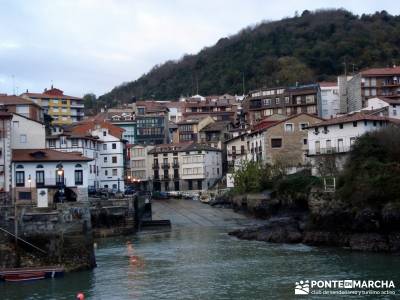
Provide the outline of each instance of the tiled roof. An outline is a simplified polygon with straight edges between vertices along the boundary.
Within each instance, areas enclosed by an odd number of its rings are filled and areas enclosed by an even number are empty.
[[[380,76],[395,75],[399,75],[400,73],[400,67],[394,67],[390,68],[373,68],[364,70],[360,72],[362,76]]]
[[[206,144],[202,144],[191,142],[184,142],[186,143],[166,144],[155,145],[153,149],[148,152],[150,154],[174,152],[198,151],[222,151],[220,150],[212,147]]]
[[[258,132],[263,131],[269,128],[273,127],[277,125],[288,121],[302,115],[306,115],[322,121],[325,120],[315,115],[313,115],[306,113],[299,113],[301,114],[296,114],[281,120],[272,121],[267,119],[262,120],[262,121],[254,126],[250,134],[253,134]],[[263,122],[264,120],[264,124]],[[258,128],[257,126],[258,124]]]
[[[209,132],[218,131],[222,131],[227,130],[228,126],[229,128],[230,121],[216,121],[216,122],[208,124],[207,126],[200,130],[202,131]]]
[[[67,161],[92,161],[93,159],[84,156],[80,153],[74,152],[64,152],[48,149],[18,149],[16,150],[12,150],[12,161],[17,162],[49,162],[62,161],[60,162]]]
[[[388,121],[388,118],[359,112],[360,113],[356,113],[334,118],[315,124],[309,126],[308,128],[331,125],[348,123],[356,121],[362,121],[366,120],[377,121]]]
[[[40,106],[33,101],[25,98],[13,95],[0,95],[0,106],[1,104],[6,105],[32,105],[40,107]]]
[[[91,131],[96,129],[96,127],[105,128],[107,128],[110,134],[116,137],[121,139],[122,138],[122,134],[125,130],[105,120],[100,116],[94,116],[96,117],[89,118],[78,123],[74,124],[68,129],[72,134],[84,136],[85,135],[89,135]]]
[[[82,98],[66,95],[58,95],[42,93],[24,93],[20,95],[22,96],[26,96],[30,98],[47,99],[62,99],[79,100],[83,100]]]

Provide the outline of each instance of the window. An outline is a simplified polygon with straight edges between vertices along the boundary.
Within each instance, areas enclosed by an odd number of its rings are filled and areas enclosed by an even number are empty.
[[[72,147],[78,147],[78,139],[74,139],[76,138],[72,139],[71,140]]]
[[[271,141],[271,148],[281,148],[282,146],[282,139],[280,138],[272,138]]]
[[[56,141],[52,139],[50,139],[49,142],[49,147],[51,148],[55,148],[56,146]]]
[[[276,98],[275,100],[275,104],[279,105],[280,103],[280,98]]]
[[[19,192],[19,200],[29,200],[33,199],[31,197],[31,192]]]
[[[112,176],[118,176],[118,170],[116,169],[112,169]]]
[[[107,150],[107,144],[103,144],[103,150]]]
[[[292,132],[294,131],[294,127],[292,123],[286,123],[285,126],[285,131],[288,132]]]
[[[355,142],[356,138],[355,137],[351,137],[350,140],[350,145],[352,146]]]
[[[66,137],[65,136],[61,136],[60,139],[60,143],[61,145],[66,144]]]
[[[26,134],[21,134],[20,137],[20,143],[24,144],[27,143],[27,138]]]
[[[65,105],[69,104],[68,103],[68,101],[66,100],[62,100],[62,104]]]
[[[342,129],[343,129],[343,124],[339,124],[339,128]]]
[[[303,145],[307,145],[307,139],[303,139]]]
[[[116,149],[116,143],[112,143],[112,149]]]
[[[81,170],[75,170],[75,185],[82,185],[83,183],[83,171]]]
[[[353,123],[353,127],[357,127],[357,121],[354,121]]]
[[[108,160],[106,155],[103,159],[104,163],[107,163]]]
[[[308,121],[307,123],[300,123],[299,125],[299,129],[302,131],[306,129],[306,127],[310,126],[309,125]]]
[[[17,187],[21,187],[25,186],[25,172],[23,171],[16,171],[16,185]]]
[[[117,158],[118,157],[114,156],[112,158],[112,163],[117,163]]]
[[[105,176],[108,176],[108,170],[105,170],[104,172]]]
[[[36,185],[37,187],[41,187],[44,186],[45,181],[44,176],[44,171],[36,171]]]
[[[92,174],[92,165],[88,166],[90,167],[90,174]]]
[[[106,136],[107,134],[107,132],[105,131],[103,131],[103,136]]]
[[[289,104],[289,97],[285,97],[285,104]]]

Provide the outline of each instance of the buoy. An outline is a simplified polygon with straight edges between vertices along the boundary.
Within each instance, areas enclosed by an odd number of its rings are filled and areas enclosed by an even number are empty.
[[[84,300],[85,298],[84,294],[81,292],[79,292],[76,297],[77,300]]]

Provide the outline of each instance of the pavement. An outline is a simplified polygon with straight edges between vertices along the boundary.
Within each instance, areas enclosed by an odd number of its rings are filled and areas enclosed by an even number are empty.
[[[170,219],[173,226],[196,227],[219,226],[241,226],[252,225],[258,222],[257,221],[242,214],[234,212],[231,208],[217,208],[195,200],[173,199],[169,199],[167,200],[153,200],[152,204],[153,220]]]

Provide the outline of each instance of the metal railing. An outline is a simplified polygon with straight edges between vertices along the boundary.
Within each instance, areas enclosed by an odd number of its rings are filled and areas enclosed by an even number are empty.
[[[307,155],[319,155],[332,154],[336,154],[345,153],[351,151],[351,146],[337,146],[339,147],[334,147],[318,148],[320,149],[315,148],[311,150],[309,148],[307,151]]]

